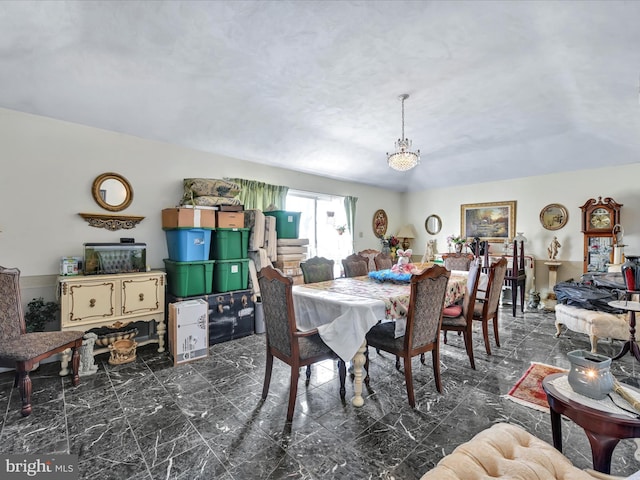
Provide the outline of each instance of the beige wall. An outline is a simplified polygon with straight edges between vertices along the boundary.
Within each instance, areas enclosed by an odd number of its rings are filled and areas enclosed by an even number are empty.
[[[536,280],[537,288],[544,291],[547,285],[548,272],[544,266],[547,246],[555,233],[562,245],[558,259],[566,263],[558,270],[559,281],[579,276],[582,268],[582,236],[580,232],[580,207],[589,197],[610,196],[623,205],[622,216],[628,253],[640,253],[640,219],[638,179],[640,175],[640,163],[622,167],[540,176],[528,176],[513,180],[402,194],[368,186],[261,165],[47,118],[0,109],[0,144],[2,148],[2,174],[0,178],[0,265],[20,267],[24,286],[32,290],[24,294],[26,300],[41,295],[52,297],[60,256],[81,255],[84,242],[116,242],[124,235],[148,244],[148,263],[153,268],[162,268],[167,252],[159,211],[177,203],[181,196],[182,179],[186,177],[240,177],[289,186],[296,189],[339,195],[357,195],[356,250],[380,247],[372,232],[371,221],[375,209],[385,208],[390,224],[389,233],[395,233],[404,223],[413,222],[420,236],[413,242],[414,251],[421,256],[428,236],[424,228],[425,218],[433,212],[443,219],[443,229],[436,237],[440,251],[446,251],[446,235],[460,233],[460,204],[512,200],[517,200],[516,228],[528,238],[527,253],[537,257]],[[96,175],[110,171],[120,173],[130,181],[134,190],[134,203],[123,213],[147,217],[136,229],[113,232],[91,227],[77,214],[81,212],[99,213],[100,209],[91,198],[91,185]],[[569,222],[563,229],[553,232],[543,229],[539,222],[539,211],[549,203],[562,203],[569,211]],[[521,168],[524,176],[529,174],[529,165],[518,165],[516,161],[513,168]]]

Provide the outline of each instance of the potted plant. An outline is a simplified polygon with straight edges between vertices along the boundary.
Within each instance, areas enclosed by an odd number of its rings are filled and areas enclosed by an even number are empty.
[[[58,303],[51,301],[44,301],[43,297],[39,297],[31,300],[27,305],[27,309],[25,313],[26,333],[45,331],[45,327],[48,322],[56,319],[59,311],[59,307]]]
[[[340,236],[341,235],[346,231],[346,225],[340,225],[336,227],[336,230]]]

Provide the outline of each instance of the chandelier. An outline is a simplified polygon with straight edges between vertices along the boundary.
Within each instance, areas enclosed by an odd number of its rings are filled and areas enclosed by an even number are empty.
[[[407,94],[403,94],[398,97],[402,103],[402,136],[395,143],[395,153],[389,154],[387,151],[388,165],[392,168],[399,171],[406,171],[415,167],[420,162],[420,151],[418,150],[415,152],[411,151],[412,141],[405,137],[404,128],[404,101],[410,96]]]

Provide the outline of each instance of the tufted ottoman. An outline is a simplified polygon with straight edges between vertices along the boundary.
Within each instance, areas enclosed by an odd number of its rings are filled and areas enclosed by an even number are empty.
[[[597,353],[597,342],[599,338],[609,338],[621,340],[627,340],[629,337],[629,325],[627,313],[617,314],[579,308],[579,307],[562,304],[558,304],[555,308],[555,314],[556,318],[555,323],[557,331],[556,337],[560,336],[562,324],[570,330],[587,334],[590,339],[592,353]]]
[[[479,433],[469,441],[459,446],[450,454],[444,457],[435,468],[423,475],[421,480],[481,480],[498,478],[525,480],[579,480],[612,479],[621,478],[595,472],[582,470],[572,465],[570,461],[552,446],[532,435],[519,426],[506,423],[499,423]]]

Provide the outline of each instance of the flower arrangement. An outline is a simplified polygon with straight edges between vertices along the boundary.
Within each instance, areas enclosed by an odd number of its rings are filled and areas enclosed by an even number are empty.
[[[447,238],[447,243],[450,247],[451,244],[459,244],[461,245],[466,243],[466,239],[464,237],[456,235],[449,235]]]
[[[339,235],[345,234],[344,233],[346,230],[346,225],[340,225],[336,227],[336,231],[338,232]]]
[[[388,248],[390,254],[395,260],[396,256],[396,251],[400,246],[400,240],[395,236],[392,235],[387,237],[381,237],[381,241],[383,246],[383,253],[385,250],[385,248]]]

